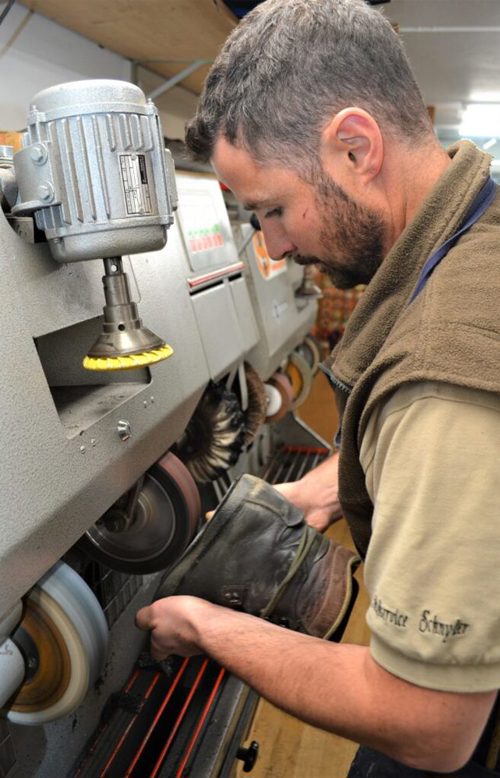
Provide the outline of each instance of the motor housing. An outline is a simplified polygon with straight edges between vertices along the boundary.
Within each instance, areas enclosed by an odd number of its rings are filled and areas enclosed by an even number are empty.
[[[166,231],[172,223],[177,200],[173,162],[169,151],[164,148],[164,140],[156,107],[137,86],[123,81],[103,79],[77,81],[51,87],[40,92],[34,97],[28,116],[23,148],[13,156],[19,197],[11,213],[18,215],[34,213],[37,225],[46,235],[53,257],[61,263],[145,252],[162,248],[166,242]]]

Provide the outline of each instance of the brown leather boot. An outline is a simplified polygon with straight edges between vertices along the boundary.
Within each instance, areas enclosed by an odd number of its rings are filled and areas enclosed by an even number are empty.
[[[358,588],[353,573],[360,559],[348,549],[333,542],[307,524],[301,511],[290,503],[268,483],[251,475],[243,475],[232,486],[216,510],[211,520],[205,525],[177,563],[168,570],[158,589],[155,599],[177,594],[195,595],[215,603],[256,615],[304,633],[328,639],[339,640],[355,600]]]

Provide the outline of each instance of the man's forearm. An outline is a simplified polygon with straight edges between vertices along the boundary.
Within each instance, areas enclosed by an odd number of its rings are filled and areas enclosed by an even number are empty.
[[[467,760],[485,723],[495,694],[459,695],[423,689],[396,678],[375,664],[367,647],[331,643],[294,633],[256,618],[210,605],[204,620],[198,626],[197,638],[201,649],[280,708],[314,725],[377,749],[404,763],[417,768],[448,772],[456,769]]]

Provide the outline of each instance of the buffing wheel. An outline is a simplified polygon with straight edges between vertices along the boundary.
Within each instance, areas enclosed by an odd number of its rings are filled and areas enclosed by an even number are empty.
[[[303,403],[309,394],[311,388],[313,375],[310,367],[304,357],[295,351],[290,354],[288,362],[286,366],[285,371],[289,378],[292,385],[293,397],[292,409],[296,409]]]
[[[282,395],[276,387],[269,383],[265,384],[266,400],[267,404],[266,411],[266,417],[271,418],[277,414],[281,408],[282,404]]]
[[[216,479],[236,463],[245,445],[245,418],[237,397],[222,384],[211,382],[207,387],[186,429],[175,447],[175,451],[198,483],[205,483]]]
[[[275,372],[268,380],[266,385],[269,398],[269,403],[267,420],[272,423],[280,421],[292,408],[294,396],[292,386],[288,376],[280,372]],[[278,405],[276,393],[278,393],[281,401]]]
[[[23,617],[12,638],[22,653],[26,664],[26,676],[24,682],[7,706],[7,718],[15,723],[26,725],[40,725],[66,716],[79,706],[102,670],[107,648],[108,630],[103,612],[94,594],[83,580],[73,569],[63,562],[58,562],[33,588],[25,600]]]
[[[268,400],[267,399],[265,385],[256,371],[250,364],[244,362],[244,370],[248,399],[247,407],[244,411],[245,435],[244,442],[245,448],[253,443],[260,429],[266,420]]]
[[[303,342],[298,349],[299,354],[304,357],[310,368],[313,376],[316,374],[322,359],[321,346],[315,337],[309,334],[305,337]]]
[[[173,453],[169,452],[145,473],[143,480],[113,505],[96,524],[89,528],[78,544],[91,557],[113,569],[134,574],[145,574],[160,571],[176,561],[195,534],[201,514],[201,503],[198,489],[188,470]]]

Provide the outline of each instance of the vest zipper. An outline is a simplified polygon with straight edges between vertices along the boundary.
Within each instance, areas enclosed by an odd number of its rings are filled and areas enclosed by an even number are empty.
[[[334,391],[336,388],[346,395],[346,401],[352,390],[353,389],[335,376],[329,367],[321,363],[319,367],[327,378]],[[340,418],[339,426],[334,438],[334,444],[337,450],[340,449],[342,434],[342,418]]]
[[[334,375],[330,368],[323,364],[320,364],[319,367],[325,375],[334,389],[338,389],[344,393],[348,395],[352,392],[352,388],[343,382]]]

